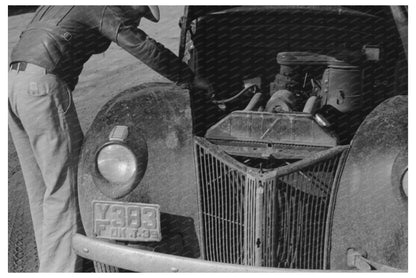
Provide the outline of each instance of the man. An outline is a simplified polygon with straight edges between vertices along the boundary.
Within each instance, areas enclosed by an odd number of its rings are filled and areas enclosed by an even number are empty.
[[[12,52],[9,76],[9,127],[20,160],[29,199],[39,257],[39,272],[71,272],[79,269],[79,264],[70,244],[72,235],[81,228],[77,210],[76,187],[78,157],[83,137],[74,105],[71,93],[77,83],[84,64],[93,54],[102,53],[114,42],[156,71],[171,80],[182,85],[194,83],[193,74],[186,64],[182,63],[174,54],[152,39],[137,27],[143,17],[155,22],[159,22],[159,9],[155,6],[40,6]],[[202,81],[202,88],[206,87]]]

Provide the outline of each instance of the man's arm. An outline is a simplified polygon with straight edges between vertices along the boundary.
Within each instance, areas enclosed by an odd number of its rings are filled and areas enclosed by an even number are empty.
[[[133,19],[123,18],[124,17],[110,8],[106,8],[103,15],[100,31],[103,35],[115,42],[121,47],[148,66],[168,79],[177,83],[192,83],[194,76],[188,65],[181,61],[176,55],[159,43],[147,36],[147,34],[138,28]]]

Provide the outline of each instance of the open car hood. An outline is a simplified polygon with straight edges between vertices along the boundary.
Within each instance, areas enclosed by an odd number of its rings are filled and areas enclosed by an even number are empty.
[[[184,16],[182,18],[183,27],[180,46],[180,54],[184,49],[185,39],[185,35],[187,27],[194,19],[205,16],[209,14],[255,13],[259,14],[259,16],[267,14],[292,13],[290,14],[305,16],[318,13],[323,16],[328,15],[338,15],[341,17],[351,17],[355,18],[359,17],[376,18],[382,18],[386,16],[386,12],[390,14],[391,12],[395,22],[391,22],[397,27],[401,37],[406,57],[408,52],[407,48],[408,24],[408,6],[293,6],[282,6],[232,6],[185,6]]]
[[[380,7],[360,6],[312,6],[185,6],[185,15],[189,21],[194,19],[200,17],[210,14],[242,13],[274,13],[278,12],[297,13],[319,13],[332,14],[362,16],[369,17],[367,16],[373,17],[377,14],[377,10],[380,10]]]

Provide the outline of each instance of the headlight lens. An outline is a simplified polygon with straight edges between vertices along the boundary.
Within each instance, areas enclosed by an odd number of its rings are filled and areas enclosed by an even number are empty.
[[[97,157],[97,166],[100,174],[111,183],[120,184],[126,184],[134,177],[137,170],[137,166],[135,157],[133,153],[126,147],[122,145],[118,144],[110,144],[101,149]]]
[[[402,176],[402,187],[404,192],[407,198],[408,196],[408,169],[406,169]]]

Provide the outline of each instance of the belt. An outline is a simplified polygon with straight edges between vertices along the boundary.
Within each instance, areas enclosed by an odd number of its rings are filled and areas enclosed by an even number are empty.
[[[42,67],[30,63],[24,62],[12,62],[10,66],[10,71],[15,70],[19,72],[28,71],[28,72],[39,73],[47,74],[48,72],[47,70]]]
[[[10,65],[10,70],[25,71],[27,66],[27,63],[25,62],[15,62]]]

